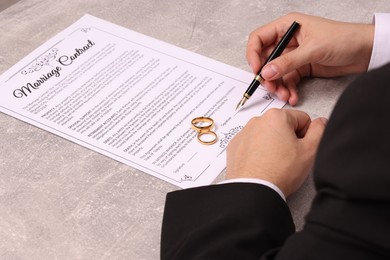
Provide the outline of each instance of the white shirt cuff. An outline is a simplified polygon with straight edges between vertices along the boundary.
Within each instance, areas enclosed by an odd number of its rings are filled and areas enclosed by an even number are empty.
[[[252,178],[234,178],[236,179],[231,179],[222,181],[217,184],[235,183],[253,183],[267,186],[277,192],[285,202],[286,200],[286,199],[283,193],[277,186],[270,182],[264,180]]]
[[[382,66],[390,62],[390,49],[389,45],[390,37],[390,13],[375,13],[373,21],[375,25],[375,30],[373,48],[368,70],[371,70]]]

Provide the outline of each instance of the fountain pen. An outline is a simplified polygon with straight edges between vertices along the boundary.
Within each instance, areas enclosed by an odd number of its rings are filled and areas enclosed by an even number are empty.
[[[275,48],[265,62],[264,62],[259,71],[247,89],[243,96],[243,97],[236,107],[236,110],[240,107],[244,106],[245,102],[249,99],[261,83],[264,80],[261,75],[262,68],[268,63],[274,59],[280,56],[288,44],[297,29],[299,28],[300,24],[295,21],[294,21],[287,31],[278,43]]]

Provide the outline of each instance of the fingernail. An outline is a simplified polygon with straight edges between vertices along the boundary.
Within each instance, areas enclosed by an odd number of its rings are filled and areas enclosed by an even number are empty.
[[[324,123],[322,124],[327,125],[328,121],[328,119],[324,117],[321,117],[320,120]]]
[[[264,66],[264,67],[261,72],[261,76],[266,79],[271,79],[277,74],[276,67],[273,65],[272,64],[268,65]]]

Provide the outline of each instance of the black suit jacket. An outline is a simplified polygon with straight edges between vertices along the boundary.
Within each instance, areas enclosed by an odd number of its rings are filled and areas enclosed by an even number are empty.
[[[390,64],[358,77],[347,89],[340,98],[330,118],[319,148],[313,172],[317,192],[303,230],[295,233],[293,221],[287,205],[276,192],[265,186],[255,184],[243,183],[215,185],[172,192],[167,195],[161,238],[161,259],[299,259],[354,259],[390,259],[390,86]]]

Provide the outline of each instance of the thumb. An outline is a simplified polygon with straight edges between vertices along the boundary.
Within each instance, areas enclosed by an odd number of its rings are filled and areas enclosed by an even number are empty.
[[[310,63],[309,50],[308,52],[302,44],[300,46],[293,50],[287,53],[281,55],[280,57],[276,58],[264,66],[261,72],[261,76],[266,80],[275,80],[282,77],[290,72],[299,68],[306,64]]]

